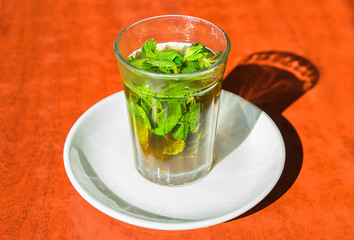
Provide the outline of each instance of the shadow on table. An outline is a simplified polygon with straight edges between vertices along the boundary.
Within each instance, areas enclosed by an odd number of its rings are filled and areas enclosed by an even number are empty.
[[[278,182],[271,192],[259,203],[251,209],[237,218],[241,218],[255,213],[271,204],[281,197],[292,185],[295,181],[300,172],[303,159],[303,153],[301,141],[296,131],[287,119],[282,116],[282,112],[294,102],[308,91],[315,86],[319,78],[319,73],[316,67],[308,60],[294,54],[285,52],[270,51],[264,52],[254,53],[242,61],[224,80],[223,89],[234,93],[253,103],[269,115],[278,127],[284,139],[286,154],[285,164],[283,172]]]

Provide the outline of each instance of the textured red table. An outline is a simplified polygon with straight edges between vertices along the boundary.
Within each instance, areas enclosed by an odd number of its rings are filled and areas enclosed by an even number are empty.
[[[284,1],[268,0],[246,1],[240,0],[168,1],[124,0],[88,1],[14,0],[0,2],[0,170],[0,204],[0,239],[9,239],[191,239],[349,239],[353,236],[354,144],[353,134],[354,108],[353,44],[354,40],[353,21],[353,5],[350,0]],[[98,211],[84,200],[74,189],[68,179],[63,165],[62,152],[66,135],[79,116],[92,105],[105,97],[123,89],[112,48],[116,35],[127,26],[140,19],[163,14],[181,14],[197,16],[213,22],[225,30],[231,39],[232,47],[225,76],[225,88],[235,92],[256,104],[269,113],[280,129],[285,141],[287,153],[285,169],[279,182],[271,193],[258,205],[240,217],[208,228],[185,231],[162,231],[140,228],[114,219]]]

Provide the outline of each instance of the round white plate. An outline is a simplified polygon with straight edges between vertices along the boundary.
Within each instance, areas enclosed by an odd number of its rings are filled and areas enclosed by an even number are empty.
[[[258,203],[270,192],[277,182],[282,172],[285,160],[285,151],[283,139],[277,127],[270,117],[252,104],[237,95],[223,90],[221,97],[221,102],[215,146],[217,159],[211,171],[207,176],[192,184],[175,187],[157,185],[143,178],[136,170],[134,164],[130,131],[124,96],[122,91],[108,97],[97,103],[82,115],[73,126],[67,137],[64,148],[64,163],[67,174],[74,187],[84,199],[101,211],[112,217],[130,224],[153,229],[175,230],[192,229],[206,227],[232,219],[247,211]]]

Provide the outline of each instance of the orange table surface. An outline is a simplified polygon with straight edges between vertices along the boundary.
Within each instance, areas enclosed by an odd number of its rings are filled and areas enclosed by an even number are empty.
[[[0,239],[167,239],[171,240],[222,239],[353,239],[354,207],[354,140],[353,136],[354,110],[353,45],[354,41],[353,20],[353,3],[349,0],[300,0],[288,1],[266,0],[206,0],[202,1],[150,0],[58,1],[46,0],[0,1],[0,183]],[[179,14],[196,16],[210,21],[221,27],[230,36],[232,47],[225,75],[224,88],[234,92],[254,103],[268,113],[277,124],[283,135],[287,152],[285,168],[280,180],[271,193],[259,204],[241,216],[230,221],[206,228],[182,231],[160,231],[133,226],[105,215],[85,201],[72,186],[66,174],[63,163],[63,147],[67,134],[77,118],[96,102],[123,89],[112,47],[115,38],[125,27],[143,18],[166,14]]]

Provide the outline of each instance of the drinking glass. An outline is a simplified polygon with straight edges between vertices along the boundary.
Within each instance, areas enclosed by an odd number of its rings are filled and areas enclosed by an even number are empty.
[[[196,17],[176,15],[168,15],[149,18],[137,22],[124,29],[117,37],[114,43],[114,50],[123,84],[125,96],[129,117],[136,168],[142,176],[155,183],[165,185],[181,185],[195,181],[206,175],[211,168],[214,156],[214,143],[219,104],[219,97],[221,92],[223,76],[230,48],[230,40],[224,31],[212,23]],[[126,59],[136,51],[140,49],[145,42],[153,38],[157,43],[157,49],[178,48],[182,51],[194,42],[199,42],[214,53],[220,54],[220,58],[210,66],[204,69],[189,73],[168,74],[149,72],[135,67],[129,64]]]

